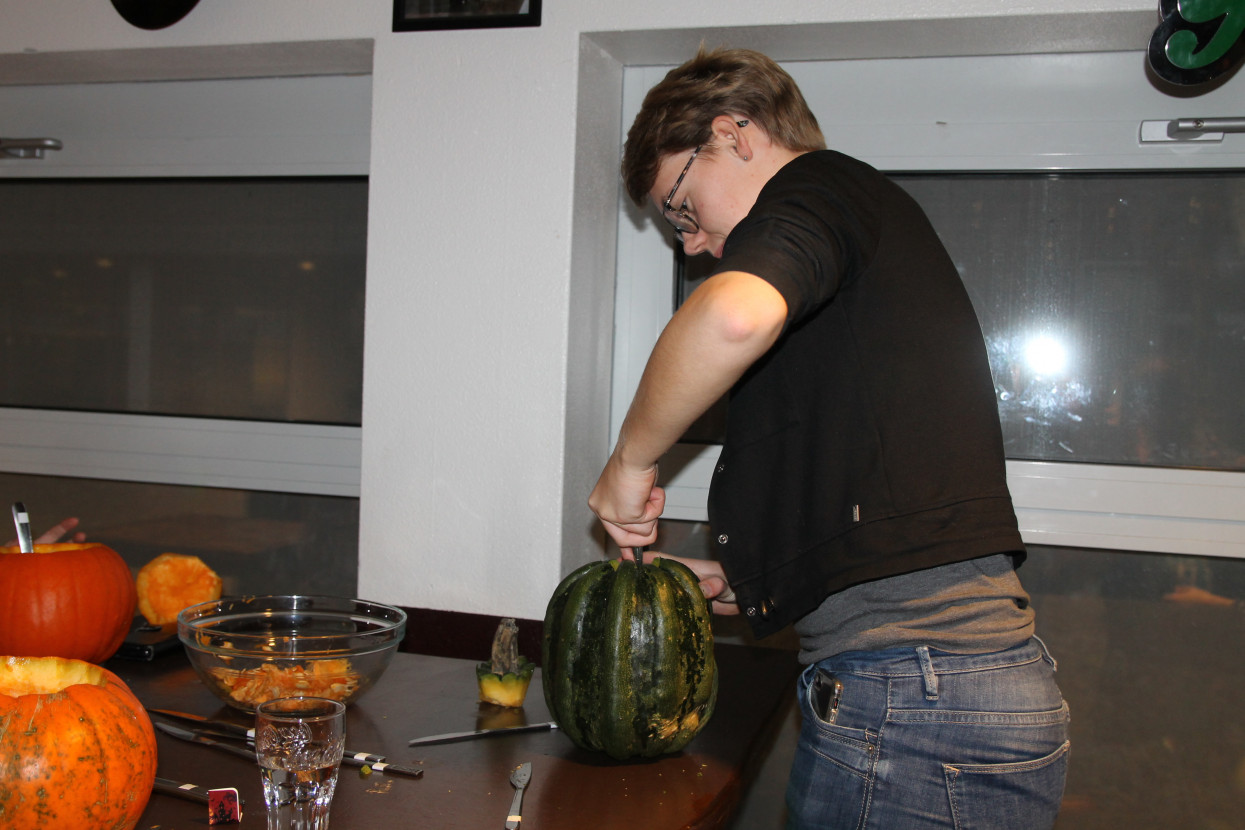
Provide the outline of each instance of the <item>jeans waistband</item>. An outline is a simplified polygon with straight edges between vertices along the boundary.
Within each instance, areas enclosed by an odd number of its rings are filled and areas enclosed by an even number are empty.
[[[960,654],[944,652],[923,646],[900,647],[873,652],[848,652],[827,658],[813,665],[835,672],[883,676],[926,676],[930,673],[943,674],[980,670],[1026,664],[1041,659],[1046,660],[1054,669],[1057,665],[1044,642],[1036,636],[1021,644],[1001,651],[979,654]]]

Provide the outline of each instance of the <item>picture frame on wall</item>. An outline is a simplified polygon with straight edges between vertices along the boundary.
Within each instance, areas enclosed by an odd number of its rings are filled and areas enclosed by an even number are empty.
[[[515,27],[540,26],[542,0],[394,0],[393,31]]]

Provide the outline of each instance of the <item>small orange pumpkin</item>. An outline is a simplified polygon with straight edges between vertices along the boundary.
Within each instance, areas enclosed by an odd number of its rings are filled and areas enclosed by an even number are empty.
[[[82,661],[57,658],[0,657],[0,825],[8,830],[78,830],[85,828],[128,830],[135,827],[151,795],[156,772],[157,754],[154,728],[140,702],[116,675],[100,666]]]
[[[36,545],[33,552],[22,554],[17,547],[0,547],[0,654],[37,657],[60,657],[98,663],[112,657],[128,634],[134,617],[138,594],[130,568],[115,550],[99,543],[61,543]]]
[[[139,611],[148,622],[154,625],[165,625],[175,622],[180,611],[192,605],[219,599],[222,591],[222,579],[197,556],[173,553],[163,553],[150,561],[139,570],[136,579]]]

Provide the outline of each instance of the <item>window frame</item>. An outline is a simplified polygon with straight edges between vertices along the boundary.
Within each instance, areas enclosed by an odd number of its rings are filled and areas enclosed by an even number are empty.
[[[1144,74],[1144,52],[1066,54],[807,62],[784,64],[800,84],[832,147],[888,171],[1003,171],[1245,169],[1245,135],[1226,135],[1220,141],[1142,142],[1142,121],[1238,114],[1243,102],[1224,87],[1184,99],[1168,97],[1150,85]],[[1007,461],[1008,479],[1024,541],[1034,544],[1245,558],[1245,473],[1076,463]],[[650,351],[673,310],[673,242],[661,223],[620,196],[615,317],[615,337],[610,436],[616,436]],[[662,459],[660,483],[666,488],[666,519],[707,521],[706,496],[720,446],[680,443]],[[630,124],[646,91],[672,67],[632,67],[623,76],[624,130]]]

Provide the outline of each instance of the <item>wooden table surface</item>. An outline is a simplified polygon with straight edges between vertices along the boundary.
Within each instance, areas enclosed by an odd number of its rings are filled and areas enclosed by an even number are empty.
[[[506,710],[478,703],[473,661],[398,652],[379,683],[347,710],[346,743],[351,750],[384,754],[391,763],[418,764],[426,771],[421,778],[381,774],[361,775],[357,768],[342,766],[330,820],[337,830],[388,830],[407,827],[439,830],[503,828],[513,792],[508,782],[509,771],[523,762],[532,762],[532,778],[523,802],[523,827],[532,830],[652,830],[724,827],[734,812],[785,701],[798,668],[792,651],[718,644],[720,687],[716,713],[699,736],[682,753],[624,764],[577,748],[559,732],[528,733],[423,747],[407,747],[407,740],[418,736],[475,729],[514,721],[532,723],[550,720],[537,671],[522,710]],[[208,788],[235,787],[246,803],[241,823],[220,827],[264,828],[265,814],[258,768],[244,759],[158,733],[159,776]],[[174,652],[147,663],[113,659],[107,666],[124,679],[147,707],[173,709],[250,725],[247,715],[224,706],[201,684],[183,653]],[[141,830],[185,830],[208,826],[206,806],[155,792],[137,827]]]

